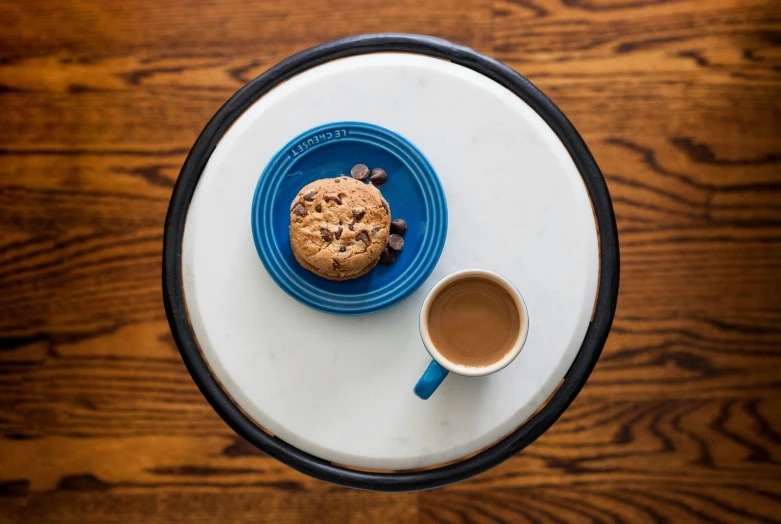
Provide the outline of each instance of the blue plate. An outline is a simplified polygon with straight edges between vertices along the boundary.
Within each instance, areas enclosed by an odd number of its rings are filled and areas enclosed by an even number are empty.
[[[431,274],[442,252],[447,232],[447,208],[444,193],[436,173],[421,152],[403,137],[383,127],[361,122],[336,122],[315,128],[295,138],[276,154],[261,174],[252,203],[252,231],[256,248],[265,268],[280,287],[299,302],[322,312],[344,315],[358,315],[377,311],[390,307],[412,294]],[[404,248],[393,265],[379,265],[365,275],[355,279],[340,282],[324,279],[301,267],[294,258],[289,242],[290,204],[302,187],[318,179],[349,175],[351,168],[360,163],[385,169],[389,180],[379,188],[390,206],[392,218],[403,218],[408,224]]]

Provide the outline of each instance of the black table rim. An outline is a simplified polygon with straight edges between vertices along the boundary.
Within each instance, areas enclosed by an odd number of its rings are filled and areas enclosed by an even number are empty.
[[[559,417],[574,399],[585,383],[598,359],[611,327],[617,302],[619,278],[619,250],[615,217],[605,181],[587,146],[568,119],[544,94],[525,78],[510,68],[471,49],[440,39],[422,35],[379,33],[348,37],[304,50],[279,63],[244,86],[223,105],[205,127],[192,148],[176,181],[165,222],[163,256],[163,290],[165,310],[175,340],[187,368],[205,398],[234,431],[268,455],[311,477],[353,488],[395,492],[434,488],[457,482],[488,470],[522,450],[546,431]],[[407,52],[446,59],[485,75],[508,89],[525,101],[548,123],[566,147],[580,172],[590,195],[599,230],[600,264],[599,287],[594,314],[579,352],[559,388],[543,408],[504,439],[471,457],[449,465],[421,471],[390,473],[365,472],[338,466],[302,451],[263,431],[236,406],[212,374],[196,342],[185,307],[182,282],[181,251],[186,214],[200,175],[217,143],[233,122],[254,102],[278,84],[308,69],[334,59],[376,52]]]

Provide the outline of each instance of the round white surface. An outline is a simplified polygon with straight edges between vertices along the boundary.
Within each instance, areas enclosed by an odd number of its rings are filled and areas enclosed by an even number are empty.
[[[597,234],[589,197],[578,170],[558,137],[526,103],[492,80],[460,65],[420,55],[386,53],[344,58],[315,67],[283,83],[256,102],[229,129],[214,151],[197,185],[186,219],[182,258],[185,300],[197,342],[218,381],[248,415],[280,438],[306,452],[343,465],[382,469],[409,469],[449,462],[488,446],[518,427],[550,396],[570,366],[584,338],[596,296],[599,264]],[[414,295],[389,310],[361,317],[339,317],[310,310],[285,294],[267,274],[255,250],[250,225],[251,200],[258,178],[269,159],[292,138],[313,127],[335,121],[363,121],[384,126],[406,137],[424,153],[440,177],[449,207],[449,230],[443,254],[433,274]],[[451,374],[428,401],[418,399],[411,389],[430,361],[418,334],[418,312],[425,295],[438,279],[455,270],[472,267],[491,269],[510,279],[525,297],[530,319],[528,339],[518,358],[505,369],[489,377],[469,378]]]

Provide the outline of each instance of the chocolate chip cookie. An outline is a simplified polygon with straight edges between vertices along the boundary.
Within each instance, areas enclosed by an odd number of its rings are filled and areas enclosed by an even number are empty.
[[[388,242],[390,226],[390,209],[377,188],[353,178],[342,176],[335,179],[322,179],[305,186],[298,194],[292,203],[290,211],[290,240],[295,259],[306,269],[329,280],[346,280],[358,277],[368,272],[377,264],[380,255]]]

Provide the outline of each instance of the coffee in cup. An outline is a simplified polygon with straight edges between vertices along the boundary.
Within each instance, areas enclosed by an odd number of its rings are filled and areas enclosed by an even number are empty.
[[[420,316],[421,337],[433,360],[415,387],[414,392],[423,399],[428,398],[450,372],[468,376],[481,376],[491,374],[505,367],[520,353],[528,333],[528,314],[524,300],[516,288],[502,276],[487,270],[471,269],[459,271],[448,276],[435,285],[424,300]]]

